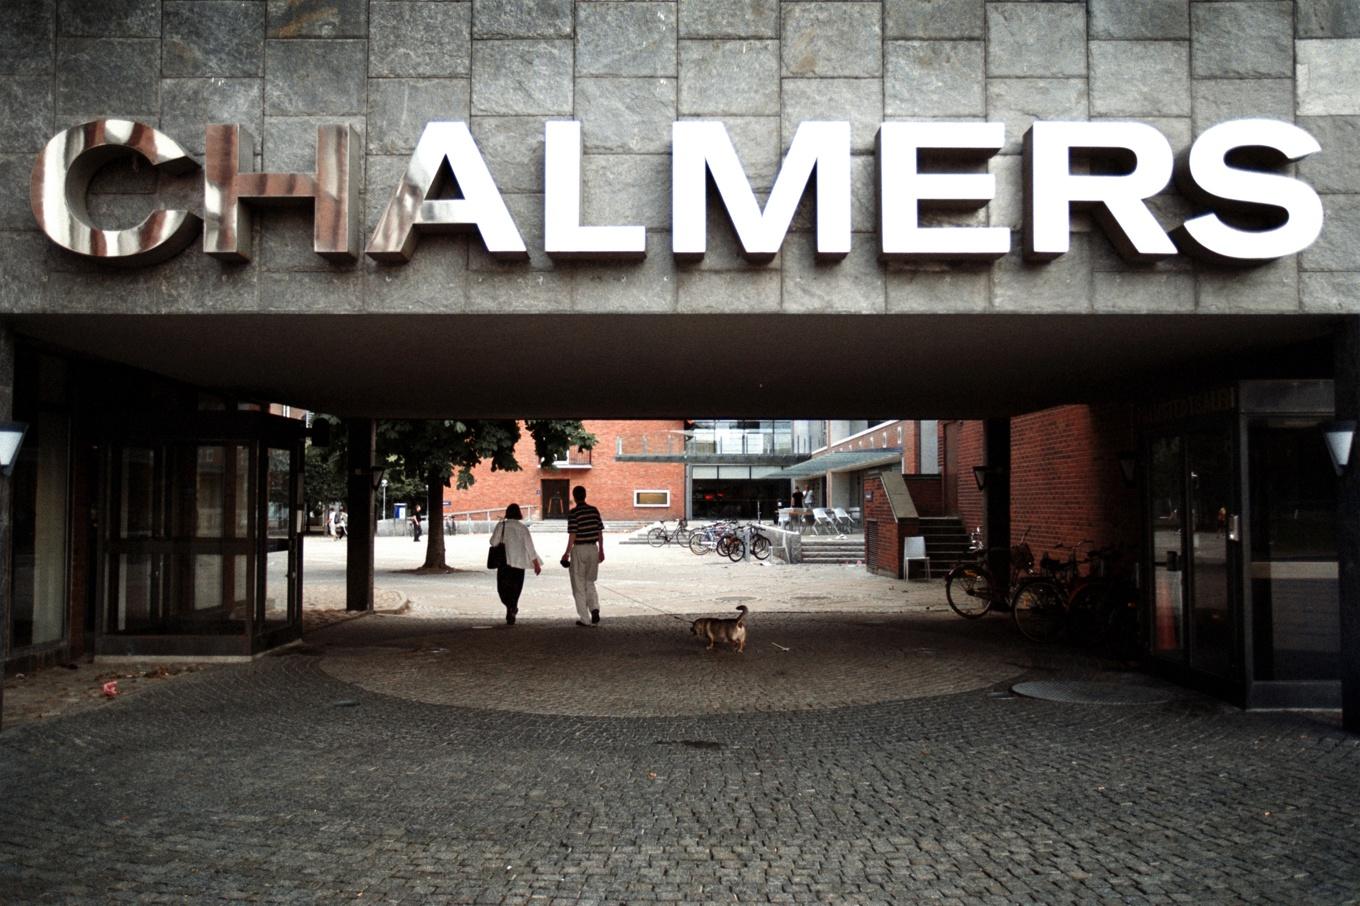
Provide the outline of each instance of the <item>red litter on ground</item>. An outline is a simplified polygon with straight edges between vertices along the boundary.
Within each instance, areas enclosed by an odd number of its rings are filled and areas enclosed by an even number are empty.
[[[102,689],[104,695],[109,698],[116,697],[119,693],[117,680],[112,680],[103,684]]]

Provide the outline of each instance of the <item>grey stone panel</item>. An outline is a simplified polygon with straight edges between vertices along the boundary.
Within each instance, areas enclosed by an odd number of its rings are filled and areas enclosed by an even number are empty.
[[[404,264],[382,264],[366,258],[364,264],[364,292],[363,307],[366,312],[458,313],[466,310],[467,284],[468,278],[466,264],[469,249],[481,246],[478,238],[461,235],[432,235],[424,238],[412,260]]]
[[[468,275],[467,286],[466,311],[474,313],[514,314],[519,313],[566,313],[571,310],[574,273],[569,271],[551,274],[536,272],[513,271],[509,272],[475,272]]]
[[[58,21],[61,35],[88,37],[159,37],[161,33],[161,10],[159,0],[67,0],[60,0],[58,8]]]
[[[1043,264],[1022,261],[1021,239],[1018,235],[1013,238],[1011,253],[996,262],[993,272],[993,309],[1007,312],[1084,313],[1091,310],[1093,284],[1088,243],[1089,237],[1084,235],[1072,235],[1070,250],[1062,256]]]
[[[316,117],[278,117],[266,116],[264,120],[263,135],[259,137],[262,151],[260,168],[262,172],[283,173],[299,172],[311,174],[315,169],[317,126],[333,124],[351,125],[356,129],[361,147],[365,136],[365,122],[363,116]],[[393,187],[389,183],[386,192]]]
[[[313,116],[363,114],[366,110],[366,41],[346,39],[271,39],[266,42],[266,71],[265,92],[266,114],[278,116]]]
[[[394,194],[399,181],[410,163],[410,157],[406,155],[394,156],[369,155],[366,160],[366,190],[364,196],[364,213],[362,241],[366,244],[376,227],[378,221]],[[422,237],[418,242],[424,242]]]
[[[471,62],[471,3],[429,2],[395,3],[379,2],[370,6],[368,74],[373,76],[402,77],[464,77],[469,74]]]
[[[984,93],[985,76],[983,41],[891,41],[886,43],[886,73],[884,83],[884,111],[887,116],[982,116],[986,108]]]
[[[629,263],[583,262],[575,267],[572,282],[572,310],[577,312],[630,314],[647,313],[668,313],[676,310],[678,276],[672,264],[670,233],[657,231],[648,234],[646,260]]]
[[[54,134],[53,103],[51,79],[45,76],[13,76],[0,79],[0,152],[39,152]]]
[[[778,115],[780,111],[779,42],[766,40],[685,40],[680,42],[680,73],[679,112],[684,115],[714,116],[725,115]]]
[[[204,154],[205,128],[210,123],[238,123],[258,138],[263,134],[263,81],[258,78],[227,79],[221,78],[162,79],[161,96],[162,108],[161,129],[194,155]]]
[[[750,185],[758,197],[763,197],[769,190],[782,163],[782,154],[780,148],[780,121],[773,117],[722,117],[721,121],[726,128]]]
[[[779,0],[725,0],[719,3],[712,0],[679,0],[679,37],[684,38],[777,38],[779,34]]]
[[[677,311],[684,314],[696,313],[733,314],[773,313],[780,311],[781,275],[777,271],[743,272],[693,271],[681,270],[677,276]]]
[[[1188,116],[1191,112],[1190,85],[1190,47],[1187,42],[1169,41],[1099,41],[1090,43],[1090,109],[1092,114],[1111,116]]]
[[[703,258],[696,261],[674,262],[674,269],[681,271],[719,271],[756,272],[768,270],[778,270],[782,265],[782,252],[778,253],[768,262],[752,262],[747,260],[742,251],[740,241],[726,213],[710,199],[707,227],[707,247]],[[669,247],[666,254],[673,261]],[[667,242],[671,241],[671,234],[667,233]]]
[[[882,75],[882,22],[879,4],[828,2],[796,2],[783,5],[782,73],[786,76],[855,77],[877,77]]]
[[[809,233],[790,234],[784,245],[782,275],[782,311],[786,313],[856,313],[878,314],[886,311],[884,271],[877,259],[877,250],[871,242],[861,242],[853,245],[849,254],[841,261],[823,262],[816,260],[814,235]]]
[[[46,267],[49,241],[44,235],[30,231],[0,231],[0,311],[11,313],[43,310],[46,306],[45,290],[49,278]]]
[[[1193,124],[1196,136],[1208,128],[1225,120],[1247,117],[1262,117],[1292,122],[1294,117],[1293,81],[1286,79],[1225,79],[1215,80],[1195,79],[1192,84]]]
[[[574,8],[572,0],[477,0],[473,5],[472,35],[474,39],[493,38],[538,38],[571,37],[574,25]]]
[[[92,222],[102,228],[111,229],[126,229],[136,226],[158,207],[169,207],[153,195],[147,194],[130,194],[124,195],[107,193],[90,197],[88,212]]]
[[[852,244],[867,243],[877,246],[878,215],[877,194],[877,166],[875,157],[857,156],[851,160],[851,225],[853,234],[875,234],[871,237],[855,235]],[[815,231],[815,188],[810,187],[810,191],[806,191],[795,213],[791,230]],[[953,217],[960,221],[967,219],[968,215],[955,212]]]
[[[54,65],[56,0],[17,0],[4,5],[5,28],[0,28],[0,75],[27,75],[51,73]]]
[[[669,155],[584,155],[583,160],[583,206],[586,223],[606,225],[642,225],[650,229],[669,230],[671,226],[671,159]]]
[[[1287,76],[1291,74],[1291,42],[1293,38],[1293,11],[1291,2],[1262,2],[1258,0],[1242,2],[1194,3],[1191,8],[1194,76],[1202,78],[1245,77],[1252,78]]]
[[[782,111],[781,144],[786,152],[799,124],[804,121],[821,120],[848,120],[851,125],[851,153],[868,154],[873,152],[878,129],[884,118],[883,83],[876,79],[825,79],[784,79],[782,83]]]
[[[487,252],[483,243],[476,236],[467,240],[467,268],[473,271],[513,272],[526,270],[550,271],[564,267],[548,256],[544,250],[544,198],[542,194],[503,195],[503,197],[517,228],[527,247],[529,261],[506,261],[494,258]]]
[[[990,268],[980,265],[932,262],[919,264],[894,264],[887,267],[885,272],[886,308],[888,314],[961,312],[968,313],[987,311],[990,303]]]
[[[1329,40],[1304,40],[1296,42],[1296,69],[1298,114],[1314,116],[1360,114],[1360,38]]]
[[[320,313],[332,314],[363,311],[363,282],[350,273],[298,272],[265,273],[260,276],[259,295],[260,309],[265,312]]]
[[[467,121],[470,113],[470,81],[466,79],[370,79],[368,89],[368,152],[372,154],[396,154],[412,152],[427,122],[439,120]]]
[[[368,3],[364,0],[268,0],[268,37],[275,38],[319,37],[323,38],[368,37]]]
[[[31,208],[29,190],[34,158],[32,154],[0,154],[0,230],[34,230],[38,228]]]
[[[1295,0],[1295,35],[1301,38],[1360,38],[1360,5],[1351,0]]]
[[[1085,76],[1087,71],[1085,8],[1076,4],[1011,2],[1007,3],[989,3],[987,9],[987,70],[989,76],[1021,76],[1032,77]]]
[[[167,0],[163,7],[162,75],[169,77],[250,77],[262,75],[264,62],[263,7],[257,0]]]
[[[671,126],[676,118],[676,80],[668,78],[583,78],[576,81],[576,117],[582,124],[582,142],[586,153],[669,153]]]
[[[1098,271],[1093,275],[1094,287],[1094,307],[1097,312],[1151,314],[1193,312],[1195,307],[1195,278],[1192,273],[1154,270],[1128,270],[1114,272]]]
[[[501,193],[542,193],[544,189],[544,120],[539,117],[474,117],[469,127]],[[583,135],[583,142],[589,140],[589,135]]]
[[[1314,244],[1301,253],[1300,266],[1305,271],[1360,271],[1360,195],[1329,194],[1322,196],[1324,211],[1324,225],[1321,234]],[[1354,186],[1354,190],[1360,191],[1360,186]]]
[[[474,115],[570,115],[573,111],[573,46],[571,40],[497,40],[476,42],[473,52],[472,111]]]
[[[1013,230],[1022,230],[1024,210],[1023,182],[1024,178],[1023,157],[1016,155],[1002,155],[991,158],[988,163],[989,170],[996,176],[996,195],[987,207],[987,223],[991,226],[1005,226]],[[1088,232],[1092,228],[1090,215],[1083,211],[1072,211],[1070,218],[1070,228],[1072,232]],[[1073,161],[1072,173],[1084,173],[1082,160]]]
[[[214,313],[247,312],[261,310],[259,291],[261,277],[258,269],[250,265],[225,265],[191,247],[161,264],[135,269],[93,264],[57,250],[58,256],[70,259],[70,264],[52,268],[48,284],[49,311],[107,313],[112,300],[116,300],[120,311],[129,314]]]
[[[1296,257],[1288,257],[1260,267],[1239,269],[1220,269],[1202,266],[1198,273],[1198,310],[1205,313],[1224,312],[1291,312],[1299,310],[1299,273]]]
[[[1134,3],[1127,0],[1089,0],[1090,36],[1094,39],[1128,39],[1143,40],[1166,39],[1189,39],[1190,33],[1189,0],[1138,0]]]
[[[309,271],[343,273],[354,271],[357,267],[356,263],[332,262],[316,254],[313,249],[313,225],[312,206],[255,208],[252,215],[259,227],[259,241],[255,251],[255,259],[262,270],[272,272]]]
[[[587,3],[576,6],[577,76],[676,76],[677,9],[673,2],[634,2],[630,3]]]
[[[105,194],[152,194],[158,190],[158,178],[163,174],[138,155],[121,155],[110,160],[97,170],[91,177],[88,189],[89,196]],[[175,178],[198,184],[201,196],[201,173],[197,169]]]
[[[134,117],[159,111],[160,48],[157,40],[134,38],[63,38],[58,47],[58,70],[56,80],[56,112],[59,125],[75,125],[74,116],[95,113],[104,116]]]
[[[1315,272],[1300,274],[1300,290],[1302,310],[1311,313],[1340,314],[1360,314],[1360,273],[1332,272]],[[0,290],[0,299],[4,291]]]
[[[912,39],[917,38],[936,39],[982,38],[985,33],[984,0],[885,0],[883,7],[885,38],[890,39]]]
[[[1103,227],[1094,221],[1090,215],[1083,215],[1083,220],[1087,225],[1092,238],[1089,246],[1093,272],[1143,273],[1166,272],[1191,273],[1195,268],[1195,258],[1182,254],[1176,254],[1152,263],[1131,264],[1121,257],[1114,247]],[[1168,235],[1188,218],[1202,212],[1181,196],[1168,189],[1168,194],[1160,195],[1148,200],[1148,206],[1161,227]]]
[[[1084,120],[1088,118],[1089,103],[1087,79],[988,79],[987,84],[987,120],[1004,122],[1006,143],[1003,150],[1004,154],[1018,154],[1022,151],[1024,135],[1035,119],[1058,120]]]
[[[1353,192],[1360,184],[1360,155],[1353,150],[1360,148],[1360,116],[1338,116],[1334,117],[1299,117],[1297,125],[1309,132],[1321,145],[1322,151],[1297,163],[1297,175],[1320,193]]]
[[[1136,117],[1138,122],[1153,126],[1167,138],[1175,154],[1179,154],[1189,148],[1192,142],[1192,120],[1188,114],[1180,117],[1165,117],[1142,115]],[[1114,116],[1108,117],[1092,116],[1090,121],[1127,121],[1129,116]],[[1186,104],[1188,110],[1191,103],[1187,99]]]

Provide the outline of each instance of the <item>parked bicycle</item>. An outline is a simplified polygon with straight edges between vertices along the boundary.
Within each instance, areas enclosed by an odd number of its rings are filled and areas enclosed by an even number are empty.
[[[1010,549],[1010,573],[1005,585],[997,582],[987,561],[994,550],[983,546],[980,527],[969,534],[971,557],[955,565],[946,576],[945,587],[947,601],[956,614],[966,619],[978,619],[994,608],[1004,609],[1009,603],[1012,590],[1020,579],[1032,572],[1034,564],[1033,553],[1025,540],[1030,532],[1028,528],[1019,542]]]
[[[1126,559],[1118,547],[1091,549],[1084,560],[1080,560],[1075,547],[1065,562],[1059,563],[1044,557],[1042,573],[1018,590],[1013,602],[1013,614],[1018,630],[1033,641],[1050,642],[1064,635],[1077,643],[1090,646],[1108,645],[1119,657],[1136,657],[1139,643],[1138,590],[1126,565]]]
[[[1012,617],[1020,633],[1033,641],[1042,642],[1053,641],[1065,631],[1068,620],[1068,601],[1075,591],[1085,583],[1086,576],[1081,573],[1081,566],[1091,561],[1081,561],[1079,554],[1080,546],[1092,543],[1085,540],[1070,549],[1067,557],[1061,560],[1050,557],[1046,554],[1041,557],[1038,575],[1026,578],[1014,590],[1011,602]]]
[[[663,519],[658,527],[654,527],[648,532],[647,539],[649,544],[654,547],[661,547],[672,542],[681,545],[688,545],[692,534],[685,519],[681,518],[674,529],[669,529]]]

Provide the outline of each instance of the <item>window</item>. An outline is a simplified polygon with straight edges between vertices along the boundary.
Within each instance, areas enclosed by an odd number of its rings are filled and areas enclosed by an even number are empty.
[[[670,490],[665,489],[661,490],[634,490],[634,507],[670,507]]]

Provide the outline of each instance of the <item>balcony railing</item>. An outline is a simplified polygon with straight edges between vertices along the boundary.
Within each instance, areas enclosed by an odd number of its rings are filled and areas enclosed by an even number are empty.
[[[551,464],[551,468],[562,469],[579,469],[592,467],[592,450],[570,449],[566,455],[555,460]]]
[[[675,461],[708,461],[729,457],[735,462],[744,459],[767,458],[781,460],[800,459],[810,457],[812,449],[811,441],[787,433],[763,431],[672,431],[650,435],[636,435],[616,438],[616,458],[629,459],[644,458]]]

